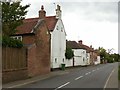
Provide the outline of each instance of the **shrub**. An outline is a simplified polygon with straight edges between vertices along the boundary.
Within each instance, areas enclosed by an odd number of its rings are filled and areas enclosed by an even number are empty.
[[[2,46],[5,47],[12,47],[19,48],[23,47],[23,45],[21,41],[20,40],[16,40],[12,38],[5,36],[3,36],[2,41]]]
[[[74,55],[73,51],[71,50],[73,49],[67,46],[66,48],[66,52],[65,55],[66,59],[71,59]]]

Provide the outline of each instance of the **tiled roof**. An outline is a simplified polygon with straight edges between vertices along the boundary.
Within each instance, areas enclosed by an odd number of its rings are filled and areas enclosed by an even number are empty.
[[[36,18],[31,18],[23,20],[23,24],[17,27],[16,30],[17,28],[17,33],[15,34],[22,34],[31,33],[32,29],[34,28],[37,23],[39,19],[38,17]],[[49,17],[45,17],[45,21],[49,30],[51,31],[55,29],[54,28],[58,19],[57,20],[55,16],[47,16]]]
[[[99,57],[100,54],[99,50],[94,50],[94,51]]]
[[[88,54],[89,52],[93,52],[95,50],[93,49],[88,46],[83,44],[79,44],[80,47],[82,47],[87,50]]]
[[[68,41],[66,42],[67,46],[71,47],[73,49],[82,49],[82,47],[80,47],[76,41]]]

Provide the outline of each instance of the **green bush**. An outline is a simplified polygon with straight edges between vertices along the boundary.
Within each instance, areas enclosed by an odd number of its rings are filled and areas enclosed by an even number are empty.
[[[65,55],[66,59],[71,59],[74,55],[73,51],[71,50],[73,49],[67,46],[66,48],[66,52]]]
[[[12,38],[5,36],[3,36],[2,41],[2,46],[5,47],[12,47],[19,48],[23,47],[23,45],[21,41],[20,40],[16,40]]]

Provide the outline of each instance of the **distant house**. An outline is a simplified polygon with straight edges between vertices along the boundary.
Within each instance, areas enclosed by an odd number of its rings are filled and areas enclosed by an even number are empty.
[[[86,50],[87,54],[87,64],[90,65],[99,64],[100,63],[100,59],[99,52],[95,50],[94,49],[92,46],[92,44],[90,47],[86,45],[83,44],[82,40],[80,40],[78,41],[80,46],[85,48],[87,51]]]
[[[101,63],[100,58],[100,54],[98,50],[94,50],[94,54],[95,60],[94,64],[96,65]]]
[[[86,49],[82,47],[75,41],[67,41],[67,46],[71,47],[74,53],[74,57],[72,59],[68,60],[66,60],[66,67],[75,66],[83,66],[87,65],[86,51]]]
[[[91,53],[91,49],[88,47],[90,46],[84,45],[82,40],[79,40],[78,42],[79,46],[85,49],[86,51],[86,53],[87,65],[90,65],[91,61],[91,57],[89,56],[91,56],[90,51]]]

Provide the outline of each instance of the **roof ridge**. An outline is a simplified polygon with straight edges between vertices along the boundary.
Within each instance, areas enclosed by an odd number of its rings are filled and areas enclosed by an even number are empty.
[[[23,20],[26,20],[37,19],[39,19],[39,17],[34,17],[32,18],[27,18]],[[46,18],[53,17],[57,17],[55,16],[46,16]]]

